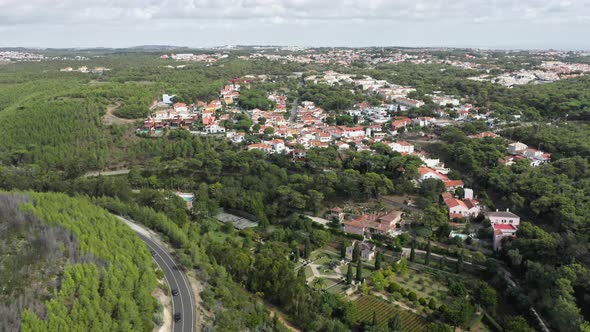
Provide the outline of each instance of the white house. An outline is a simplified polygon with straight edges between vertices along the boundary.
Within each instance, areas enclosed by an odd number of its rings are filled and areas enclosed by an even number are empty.
[[[440,179],[438,180],[444,181],[448,179],[445,175],[438,172],[430,168],[426,167],[420,167],[418,170],[420,174],[420,181],[433,178],[436,179]]]
[[[517,215],[511,212],[507,209],[506,211],[500,211],[496,210],[495,212],[490,212],[486,213],[486,216],[490,221],[492,225],[497,225],[508,224],[513,226],[518,227],[520,223],[520,217]]]
[[[509,144],[507,149],[510,154],[519,154],[524,153],[522,152],[528,148],[529,147],[525,144],[520,142],[517,142]]]
[[[271,145],[275,153],[282,153],[285,149],[285,144],[283,140],[279,139],[274,139],[271,141]]]
[[[173,106],[175,111],[178,113],[184,113],[188,112],[188,106],[184,103],[175,103]]]
[[[211,124],[205,128],[205,132],[209,134],[225,133],[226,131],[226,129],[224,127],[220,126],[217,124]]]
[[[173,95],[163,94],[162,98],[162,102],[166,104],[171,105],[173,104],[173,98],[177,96],[175,95]]]
[[[397,152],[410,154],[414,152],[414,145],[404,141],[399,141],[397,142],[393,142],[389,144],[390,148],[394,151],[398,151]]]

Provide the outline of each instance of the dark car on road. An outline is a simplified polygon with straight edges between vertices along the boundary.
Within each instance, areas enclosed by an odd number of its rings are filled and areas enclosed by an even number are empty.
[[[181,314],[182,313],[175,313],[174,318],[175,321],[177,322],[181,320],[182,319]]]
[[[172,289],[171,292],[173,296],[177,296],[179,294],[178,289]]]

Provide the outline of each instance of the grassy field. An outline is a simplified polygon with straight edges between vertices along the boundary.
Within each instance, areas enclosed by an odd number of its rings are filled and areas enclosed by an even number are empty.
[[[376,315],[377,323],[380,329],[385,329],[389,320],[394,317],[396,313],[399,313],[401,320],[402,330],[405,331],[419,332],[424,331],[426,323],[424,318],[406,310],[399,308],[388,302],[373,296],[360,296],[354,303],[357,309],[358,315],[358,323],[367,322],[371,322],[374,314]]]

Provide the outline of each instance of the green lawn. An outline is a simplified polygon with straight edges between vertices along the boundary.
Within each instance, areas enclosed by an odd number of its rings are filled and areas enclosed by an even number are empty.
[[[327,290],[329,293],[336,294],[343,293],[348,287],[349,286],[345,284],[347,283],[341,283]]]

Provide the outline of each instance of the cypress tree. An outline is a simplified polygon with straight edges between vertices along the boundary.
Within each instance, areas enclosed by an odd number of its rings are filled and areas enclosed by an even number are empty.
[[[415,241],[413,241],[411,242],[411,246],[410,259],[408,259],[412,262],[416,261],[415,260]]]
[[[362,262],[359,258],[357,262],[356,280],[357,282],[361,282],[362,278]]]
[[[376,269],[374,270],[380,270],[381,268],[382,256],[381,252],[377,252],[376,255],[374,268]]]
[[[356,261],[360,259],[361,252],[360,245],[359,241],[355,241],[353,249],[352,257],[352,261]]]
[[[340,257],[341,259],[345,259],[346,257],[346,245],[344,241],[341,243],[340,252]]]
[[[311,244],[309,238],[306,238],[304,248],[304,258],[309,258],[311,254]]]
[[[350,285],[352,282],[353,276],[352,267],[352,263],[349,263],[348,266],[346,278],[346,283]]]
[[[430,261],[431,249],[431,242],[429,241],[427,245],[427,249],[425,259],[425,265],[429,265]]]
[[[456,272],[458,274],[462,272],[463,268],[463,253],[461,253],[461,254],[457,260],[456,269],[455,273]]]
[[[396,312],[395,316],[391,318],[388,322],[388,324],[389,332],[400,332],[402,331],[401,322],[401,318],[399,314],[399,312]]]

